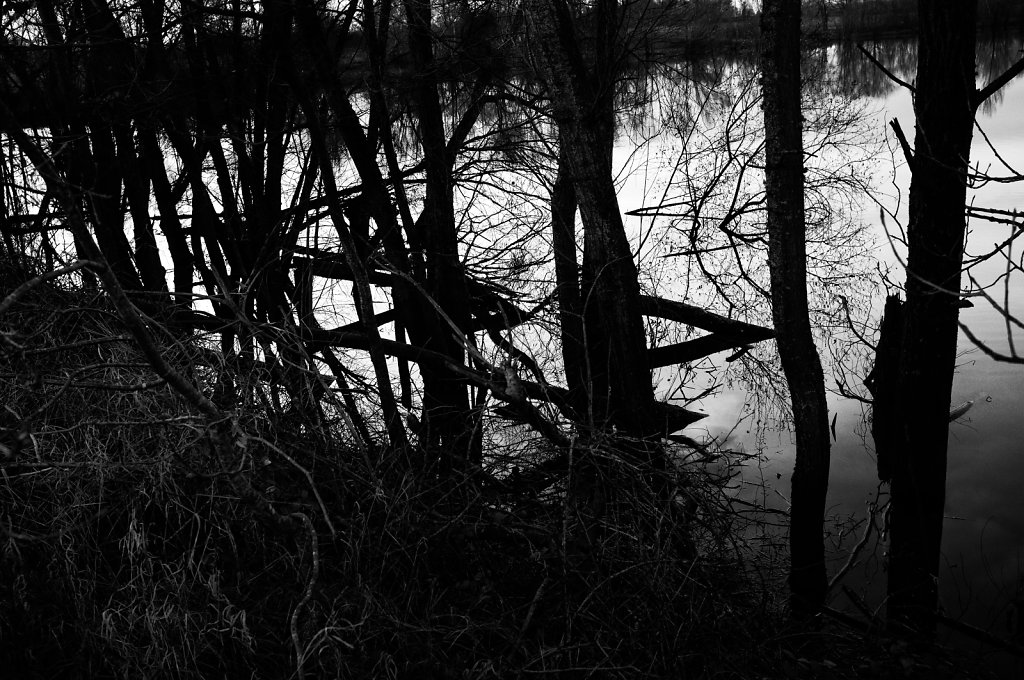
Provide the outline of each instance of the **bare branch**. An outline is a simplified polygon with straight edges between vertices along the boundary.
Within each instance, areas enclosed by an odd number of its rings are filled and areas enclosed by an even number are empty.
[[[975,109],[1004,86],[1019,75],[1024,72],[1024,58],[1021,58],[1009,68],[993,80],[986,86],[976,92],[972,103]]]
[[[775,330],[744,322],[717,314],[697,306],[664,298],[642,295],[640,299],[642,314],[674,321],[715,333],[743,338],[746,343],[769,339],[775,336]]]
[[[914,154],[909,142],[897,118],[894,118],[890,123],[890,125],[893,129],[907,162],[912,165],[914,160]]]
[[[958,321],[958,325],[967,337],[975,346],[992,359],[999,362],[1018,364],[1024,364],[1024,358],[1016,355],[1006,355],[995,351],[971,332],[968,326],[961,321]]]
[[[885,75],[896,84],[907,89],[912,93],[916,93],[916,88],[900,78],[893,73],[885,66],[871,53],[864,47],[863,43],[858,43],[857,48],[861,52]]]

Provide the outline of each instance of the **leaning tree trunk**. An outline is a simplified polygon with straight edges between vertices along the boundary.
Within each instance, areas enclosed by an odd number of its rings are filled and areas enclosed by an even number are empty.
[[[823,523],[829,471],[829,434],[823,372],[811,331],[807,298],[803,163],[800,86],[800,0],[764,0],[762,18],[763,109],[765,118],[767,219],[772,306],[779,352],[792,400],[796,441],[796,463],[792,479],[790,540],[791,566],[789,578],[792,611],[798,618],[815,614],[823,605],[827,587],[824,553]]]
[[[893,463],[891,533],[888,590],[888,612],[890,620],[924,632],[934,631],[945,490],[949,409],[957,343],[960,281],[964,247],[966,184],[974,117],[975,87],[975,1],[941,2],[919,0],[919,58],[915,97],[916,131],[909,210],[907,274],[898,404],[902,412],[902,445]]]

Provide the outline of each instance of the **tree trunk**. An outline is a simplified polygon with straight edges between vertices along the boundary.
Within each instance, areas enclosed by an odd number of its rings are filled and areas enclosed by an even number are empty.
[[[458,239],[454,209],[453,159],[448,149],[434,57],[431,30],[431,0],[404,0],[409,26],[409,43],[414,62],[415,84],[413,91],[425,171],[425,192],[422,212],[415,225],[423,240],[426,271],[426,291],[467,338],[472,336],[467,286],[458,251]],[[453,467],[464,465],[471,457],[472,436],[477,418],[470,409],[466,382],[451,375],[438,375],[424,370],[424,413],[430,439],[436,448],[430,455],[436,456],[442,473],[450,472]],[[435,345],[458,365],[464,364],[465,350],[446,323],[441,321],[441,337],[433,339]]]
[[[300,4],[296,9],[301,36],[312,60],[317,81],[326,84],[326,94],[335,118],[335,124],[363,184],[363,197],[378,232],[373,237],[381,241],[390,266],[398,273],[393,284],[394,305],[401,324],[413,344],[449,356],[454,365],[464,366],[463,350],[452,338],[451,329],[424,298],[418,288],[429,288],[416,254],[408,251],[403,240],[388,187],[377,158],[372,121],[370,131],[364,131],[362,121],[350,102],[338,69],[338,57],[329,46],[322,25],[312,7]],[[471,437],[458,438],[458,432],[470,430],[467,385],[443,367],[428,366],[420,369],[424,385],[424,418],[432,427],[419,433],[425,449],[455,455],[461,449],[465,456]],[[434,176],[439,166],[432,163],[428,168],[431,197],[423,211],[428,214],[439,207],[438,193],[447,194],[443,181]],[[419,27],[413,32],[429,42],[429,6],[424,18],[422,8],[413,7],[413,12]],[[378,93],[377,122],[383,128],[392,124],[379,105],[383,100]],[[432,149],[438,149],[436,118],[429,129],[433,136],[425,144]],[[441,257],[457,252],[457,248],[437,249]],[[385,129],[380,134],[387,149],[391,133]],[[406,222],[410,240],[419,232]],[[457,319],[465,312],[455,311],[451,317]],[[381,52],[375,59],[383,57],[383,45],[377,44]],[[378,89],[381,85],[378,77],[372,76]],[[440,306],[452,303],[435,299]],[[420,69],[429,69],[429,64],[419,64]],[[421,82],[418,89],[426,91],[426,86]],[[433,89],[435,100],[438,95],[436,85]],[[429,82],[437,83],[435,74]]]
[[[144,288],[151,293],[167,292],[166,271],[163,266],[149,213],[150,191],[150,181],[148,175],[144,170],[135,148],[135,140],[129,125],[121,123],[112,125],[117,151],[117,155],[124,179],[124,188],[132,219],[135,244],[135,260]]]
[[[903,442],[893,463],[891,533],[888,591],[889,620],[927,633],[934,630],[945,490],[949,409],[958,331],[958,306],[965,231],[966,184],[974,117],[976,1],[938,2],[919,0],[919,58],[915,97],[916,133],[909,206],[908,257],[899,405],[903,413]]]
[[[576,194],[584,230],[583,272],[580,290],[586,365],[584,371],[589,400],[588,423],[597,430],[614,426],[642,439],[657,436],[664,427],[654,415],[654,397],[646,356],[646,336],[641,312],[638,274],[625,233],[612,176],[612,154],[614,135],[615,60],[620,11],[616,0],[599,0],[594,11],[594,55],[585,55],[570,6],[562,0],[540,0],[531,15],[538,52],[538,63],[552,100],[552,110],[559,129],[561,162],[566,163]],[[658,446],[649,446],[646,454],[656,457],[660,455]]]
[[[873,400],[871,430],[875,445],[877,474],[880,481],[891,482],[893,461],[905,447],[902,435],[902,422],[899,411],[899,384],[901,365],[900,355],[903,332],[903,303],[898,294],[887,296],[877,344],[874,366],[865,381]]]
[[[767,219],[772,306],[779,352],[792,401],[796,442],[796,462],[792,479],[790,540],[791,564],[789,579],[792,613],[799,618],[815,614],[823,606],[827,585],[824,557],[823,521],[828,484],[830,443],[823,372],[811,331],[807,299],[803,161],[800,83],[800,0],[764,0],[762,16],[762,39],[763,107],[765,120]]]
[[[559,152],[557,176],[551,191],[552,239],[563,363],[570,404],[580,414],[586,413],[586,389],[584,332],[580,294],[580,270],[577,253],[575,224],[578,205],[575,188],[571,179],[563,140],[559,145]]]

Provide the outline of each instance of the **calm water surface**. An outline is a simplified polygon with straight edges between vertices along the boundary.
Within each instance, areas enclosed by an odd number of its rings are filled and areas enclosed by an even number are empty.
[[[1024,604],[1024,365],[997,363],[977,350],[961,333],[959,366],[953,388],[953,406],[972,399],[975,406],[950,427],[948,478],[941,599],[946,613],[1004,637],[1024,637],[1024,623],[1015,620],[1013,602]],[[768,502],[784,506],[790,490],[793,450],[790,433],[757,425],[758,413],[751,414],[749,391],[728,388],[697,404],[710,415],[690,432],[728,438],[731,446],[764,453],[760,469],[749,466],[744,476],[748,484],[761,485]],[[829,408],[837,417],[829,496],[830,512],[837,517],[865,518],[867,505],[879,492],[871,443],[860,402],[832,395]],[[891,88],[853,49],[832,48],[819,56],[840,88],[858,95],[851,103],[864,107],[870,115],[865,120],[874,137],[864,136],[865,148],[884,141],[897,148],[886,122],[897,117],[912,141],[914,122],[909,93]],[[619,145],[615,159],[622,169],[620,201],[625,212],[656,203],[671,192],[664,188],[682,146],[670,136],[637,146],[635,136]],[[979,116],[979,124],[1004,160],[1024,172],[1024,79],[1017,79]],[[889,213],[884,222],[893,234],[905,223],[909,174],[898,158],[883,154],[870,171],[879,200]],[[855,220],[866,226],[877,247],[869,255],[875,263],[890,268],[892,282],[903,283],[902,254],[886,235],[878,204],[864,198],[853,210]],[[874,542],[866,559],[845,580],[875,608],[884,604],[884,543]],[[999,352],[1008,351],[1006,319],[981,298],[974,298],[975,307],[964,310],[960,318],[980,339]],[[1007,210],[1024,209],[1024,182],[990,184],[974,192],[975,205]],[[979,83],[984,83],[1020,54],[1021,40],[979,46]],[[635,234],[643,276],[666,248],[648,221],[627,216],[627,227]],[[1010,227],[972,219],[967,251],[977,256],[1008,237]],[[909,80],[913,78],[913,44],[892,42],[874,46],[879,56]],[[990,292],[1001,303],[1006,260],[996,257],[972,270],[980,284],[998,283]],[[977,131],[971,160],[995,175],[1010,174]],[[1010,278],[1010,309],[1024,318],[1024,275]],[[877,322],[885,292],[876,289],[868,318]],[[692,285],[676,283],[670,289],[677,297],[693,297]],[[664,393],[677,378],[663,372],[659,381]],[[842,545],[849,550],[862,528],[848,534]],[[1014,336],[1017,348],[1024,348],[1024,333],[1018,327]],[[845,563],[845,552],[836,551],[834,569]],[[1024,671],[1004,660],[999,663],[1010,673]],[[845,596],[839,595],[833,605],[846,607]]]

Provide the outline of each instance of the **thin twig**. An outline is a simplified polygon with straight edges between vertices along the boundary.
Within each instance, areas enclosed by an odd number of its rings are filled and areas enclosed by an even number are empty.
[[[843,567],[837,572],[829,582],[827,587],[826,592],[830,592],[854,566],[860,554],[869,541],[874,523],[874,517],[877,507],[875,502],[868,503],[868,513],[865,530],[860,540],[851,551],[847,560]]]
[[[312,562],[310,569],[310,576],[300,600],[296,605],[290,617],[290,631],[296,655],[296,672],[299,680],[304,680],[305,676],[304,667],[306,652],[301,642],[298,629],[298,621],[301,610],[306,606],[312,597],[313,591],[319,575],[319,551],[318,538],[314,527],[308,516],[303,513],[292,513],[292,517],[302,522],[309,533],[310,541],[310,554]]]
[[[850,311],[847,296],[840,295],[838,296],[842,303],[843,308],[846,315],[847,325],[861,343],[877,352],[877,346],[869,341],[855,328]]]
[[[1020,658],[1024,658],[1024,647],[1003,639],[974,626],[948,617],[937,613],[935,616],[936,621],[952,629],[1000,649]]]
[[[521,626],[514,647],[518,648],[520,643],[524,638],[534,615],[538,604],[551,580],[549,576],[545,576],[534,595],[527,613]]]
[[[330,517],[329,513],[310,472],[287,453],[275,445],[263,438],[254,436],[250,439],[261,443],[268,447],[287,461],[301,473],[306,479],[313,494],[319,505],[325,521],[331,533],[332,539],[338,535]]]
[[[20,285],[16,288],[0,302],[0,316],[5,313],[17,302],[20,297],[33,288],[41,284],[74,272],[87,267],[95,267],[97,263],[87,260],[80,260],[68,266],[36,276]]]
[[[991,348],[971,332],[971,331],[962,321],[958,321],[958,325],[971,342],[979,349],[989,357],[998,362],[1020,364],[1024,364],[1024,357],[1007,355],[997,352]]]

